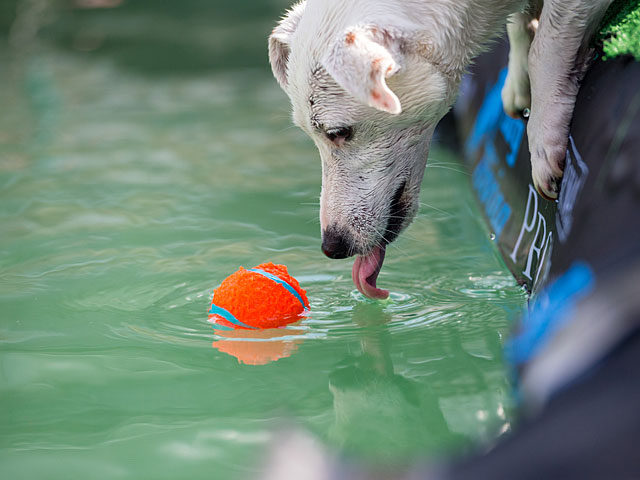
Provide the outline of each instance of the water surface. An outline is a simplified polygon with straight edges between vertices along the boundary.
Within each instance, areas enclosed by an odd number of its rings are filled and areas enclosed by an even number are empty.
[[[350,279],[351,261],[330,261],[321,254],[318,217],[320,166],[315,146],[290,124],[287,99],[266,71],[242,68],[149,76],[124,67],[108,56],[84,56],[51,46],[15,63],[4,49],[0,63],[10,66],[0,80],[0,208],[0,468],[3,478],[220,478],[248,478],[256,471],[258,458],[273,436],[273,429],[286,421],[307,428],[329,446],[367,461],[391,462],[455,451],[476,440],[488,440],[509,429],[512,399],[500,352],[511,318],[526,299],[494,251],[469,189],[469,178],[450,154],[435,149],[423,185],[421,214],[407,232],[388,250],[379,285],[392,291],[390,302],[371,302],[356,292]],[[313,310],[308,318],[285,329],[247,335],[216,334],[206,320],[213,288],[240,266],[251,267],[265,261],[285,263],[307,291]]]

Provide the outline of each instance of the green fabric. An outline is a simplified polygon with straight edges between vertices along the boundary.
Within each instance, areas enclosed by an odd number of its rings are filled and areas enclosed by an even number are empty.
[[[599,29],[598,43],[601,43],[604,57],[604,59],[609,59],[623,55],[632,55],[636,60],[640,61],[640,0],[616,0],[607,11]]]

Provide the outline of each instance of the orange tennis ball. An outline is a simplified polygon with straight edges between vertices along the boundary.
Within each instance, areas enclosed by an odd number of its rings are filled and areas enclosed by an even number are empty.
[[[269,263],[265,263],[251,269],[246,269],[242,267],[224,280],[218,288],[214,290],[209,319],[212,323],[229,328],[260,329],[280,327],[296,321],[300,319],[300,314],[310,307],[305,290],[301,288],[297,280],[288,274],[286,266]]]

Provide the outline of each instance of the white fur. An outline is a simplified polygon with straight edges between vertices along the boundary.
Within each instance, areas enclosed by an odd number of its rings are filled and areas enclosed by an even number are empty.
[[[526,12],[513,14],[509,19],[507,30],[511,46],[509,58],[509,69],[502,95],[505,111],[512,116],[516,116],[524,109],[530,107],[531,113],[527,128],[534,184],[541,194],[552,199],[557,197],[559,179],[563,173],[569,127],[580,82],[588,65],[588,43],[602,16],[613,0],[545,0],[532,0]],[[534,37],[532,25],[536,25]]]
[[[269,54],[274,74],[291,99],[294,122],[310,135],[320,151],[323,175],[320,215],[323,232],[331,230],[349,239],[350,253],[367,254],[399,232],[388,231],[396,211],[402,207],[401,230],[410,223],[418,208],[418,197],[433,129],[455,101],[460,80],[467,66],[501,30],[511,14],[508,32],[513,46],[503,98],[507,112],[513,115],[530,105],[529,77],[533,94],[528,130],[534,183],[548,198],[555,195],[553,183],[561,176],[568,129],[582,69],[576,68],[587,37],[611,0],[546,0],[535,37],[528,27],[534,12],[541,9],[538,0],[495,0],[308,0],[295,5],[274,30],[269,40]],[[353,127],[353,137],[348,139],[327,136],[341,127]],[[393,210],[394,195],[400,196]]]

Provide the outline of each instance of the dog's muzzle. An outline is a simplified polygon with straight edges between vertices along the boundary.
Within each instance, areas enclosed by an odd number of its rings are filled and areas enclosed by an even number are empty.
[[[396,239],[403,228],[406,220],[409,207],[405,197],[405,193],[407,182],[403,181],[401,185],[395,191],[390,203],[387,224],[384,231],[384,235],[369,249],[357,256],[353,266],[352,273],[353,281],[357,289],[365,296],[375,299],[383,299],[389,297],[389,292],[375,286],[384,260],[386,245]],[[342,231],[334,226],[330,226],[322,232],[322,251],[328,257],[334,259],[343,259],[359,253],[348,232]]]

